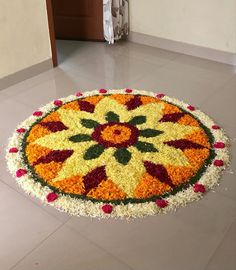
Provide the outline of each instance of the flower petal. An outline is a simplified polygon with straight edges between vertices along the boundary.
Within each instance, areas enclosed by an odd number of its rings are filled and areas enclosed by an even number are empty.
[[[103,146],[99,144],[96,144],[88,148],[84,155],[84,159],[86,160],[95,159],[99,157],[104,151],[105,150],[104,146]]]
[[[152,143],[142,142],[143,141],[139,141],[134,145],[140,152],[144,153],[149,152],[158,152],[158,150],[156,149]]]
[[[130,152],[125,148],[120,148],[116,150],[114,154],[115,157],[118,162],[124,165],[127,165],[130,160],[132,156]]]
[[[136,116],[132,118],[129,122],[129,124],[134,125],[138,125],[142,124],[146,122],[146,116],[140,115],[141,116]]]
[[[118,115],[115,113],[111,111],[110,111],[106,114],[106,118],[107,122],[119,122],[119,115]]]
[[[163,133],[163,131],[152,129],[144,129],[139,131],[140,136],[145,137],[155,137]]]
[[[91,141],[92,139],[90,135],[84,134],[80,134],[72,136],[68,139],[73,142],[78,142]]]

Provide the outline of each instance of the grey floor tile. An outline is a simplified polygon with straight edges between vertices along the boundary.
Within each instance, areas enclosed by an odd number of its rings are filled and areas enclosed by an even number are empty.
[[[236,250],[236,220],[235,220],[230,227],[224,238],[222,242],[219,246],[210,260],[205,270],[219,270],[224,269],[231,270],[235,270],[236,266],[236,258],[235,254]]]
[[[62,223],[35,205],[15,191],[0,181],[0,236],[1,240],[0,251],[0,270],[8,270],[23,257],[59,227]]]
[[[35,269],[42,270],[47,269],[54,270],[62,270],[66,269],[75,270],[79,269],[92,270],[108,270],[113,269],[118,270],[122,269],[123,270],[132,269],[124,263],[98,247],[83,237],[78,233],[71,229],[67,227],[63,226],[45,241],[36,249],[26,257],[11,270],[18,270]]]

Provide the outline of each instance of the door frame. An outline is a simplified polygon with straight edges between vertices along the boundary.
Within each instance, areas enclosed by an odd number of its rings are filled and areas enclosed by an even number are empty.
[[[52,55],[52,59],[53,67],[59,66],[58,65],[57,51],[56,46],[55,31],[54,24],[53,13],[52,4],[52,0],[46,0],[47,15],[48,19],[49,34],[50,38],[51,51]]]

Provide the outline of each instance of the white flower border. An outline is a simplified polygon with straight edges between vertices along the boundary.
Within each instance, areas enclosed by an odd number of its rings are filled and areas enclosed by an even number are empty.
[[[86,216],[100,218],[124,218],[143,217],[149,215],[155,215],[161,213],[166,213],[175,210],[180,206],[184,206],[188,203],[200,199],[204,194],[194,192],[193,186],[189,186],[186,190],[181,191],[174,195],[170,195],[167,199],[169,204],[164,208],[158,207],[155,202],[154,202],[119,204],[119,205],[108,203],[113,206],[112,214],[105,214],[102,210],[103,202],[94,202],[71,197],[68,195],[60,195],[55,201],[48,203],[46,198],[49,193],[53,192],[49,187],[40,185],[42,184],[35,181],[29,172],[18,179],[15,175],[18,169],[24,169],[28,170],[27,166],[24,164],[21,146],[25,133],[21,134],[15,131],[9,140],[9,144],[6,150],[6,157],[9,171],[14,175],[17,180],[17,182],[25,191],[27,193],[40,199],[44,204],[48,204],[56,208],[61,211],[66,212],[71,215],[80,216]],[[214,121],[204,113],[197,109],[192,111],[187,108],[190,105],[183,102],[165,95],[162,100],[172,103],[180,107],[189,112],[202,122],[205,126],[209,128],[214,137],[215,141],[225,142],[226,147],[222,149],[215,149],[217,159],[223,160],[225,166],[219,167],[215,166],[212,164],[209,165],[203,175],[199,180],[198,183],[203,184],[207,190],[212,189],[218,182],[223,171],[229,163],[229,140],[222,129],[213,130],[211,125],[215,125]],[[57,107],[52,100],[52,102],[38,109],[43,113],[41,116],[31,116],[19,125],[16,129],[23,128],[29,130],[32,125],[37,120],[44,117],[48,112]],[[65,98],[61,98],[60,100],[63,104],[76,99],[96,95],[102,95],[98,89],[93,91],[83,92],[81,96],[71,95]],[[138,94],[156,97],[157,93],[141,90],[136,90],[132,89],[132,94]],[[118,93],[127,94],[126,89],[114,89],[108,90],[106,94]],[[16,153],[9,153],[9,149],[15,147],[20,150]]]

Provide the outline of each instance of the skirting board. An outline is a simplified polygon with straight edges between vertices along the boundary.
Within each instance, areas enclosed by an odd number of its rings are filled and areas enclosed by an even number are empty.
[[[236,65],[236,54],[209,48],[193,45],[181,42],[166,39],[148,35],[131,31],[129,35],[129,41],[150,46],[159,48],[180,53],[193,56],[202,58],[218,62],[232,65]]]
[[[52,64],[52,60],[51,58],[42,62],[29,67],[12,74],[7,76],[0,79],[0,90],[4,89],[10,86],[25,80],[37,75],[50,69],[54,66]]]

